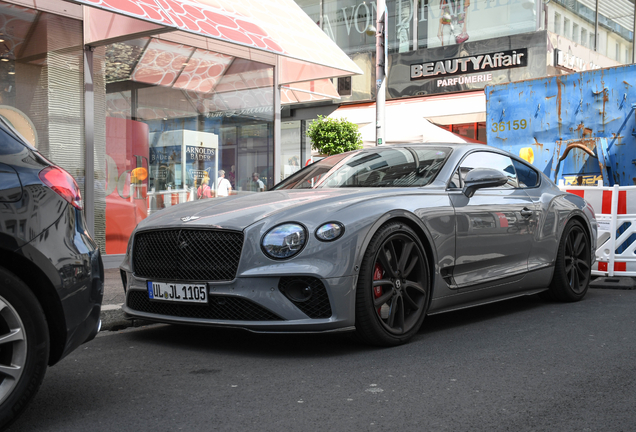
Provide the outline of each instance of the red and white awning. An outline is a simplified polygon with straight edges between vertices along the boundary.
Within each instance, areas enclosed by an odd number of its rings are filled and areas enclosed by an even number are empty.
[[[286,84],[362,73],[355,63],[345,54],[293,0],[77,0],[72,1],[166,27],[278,55],[280,68],[279,79],[280,84]]]
[[[284,104],[303,103],[329,99],[341,99],[336,89],[329,79],[293,83],[281,86],[281,103]]]

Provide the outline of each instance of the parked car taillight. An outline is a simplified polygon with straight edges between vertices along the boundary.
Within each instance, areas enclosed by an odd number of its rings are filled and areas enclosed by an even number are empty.
[[[67,172],[61,168],[56,166],[50,166],[39,172],[39,179],[76,208],[80,210],[82,209],[82,200],[79,188],[74,178]]]

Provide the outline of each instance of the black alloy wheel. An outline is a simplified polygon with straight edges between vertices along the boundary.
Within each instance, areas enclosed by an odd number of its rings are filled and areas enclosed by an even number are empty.
[[[406,342],[418,331],[426,314],[429,297],[429,275],[425,251],[418,237],[412,229],[402,223],[390,223],[380,228],[373,238],[365,254],[361,267],[357,290],[356,315],[356,331],[363,341],[374,345],[391,346]]]
[[[566,226],[558,250],[553,279],[550,285],[550,291],[554,298],[560,301],[571,302],[581,300],[587,292],[591,278],[591,248],[589,239],[587,233],[579,221],[572,220]]]

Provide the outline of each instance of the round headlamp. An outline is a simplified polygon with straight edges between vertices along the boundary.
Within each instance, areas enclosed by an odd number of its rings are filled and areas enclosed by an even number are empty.
[[[315,235],[317,239],[326,242],[335,240],[341,237],[344,233],[344,226],[337,222],[329,222],[322,225],[316,230]]]
[[[263,238],[261,243],[263,251],[270,257],[276,259],[284,259],[292,257],[301,251],[305,244],[307,239],[306,230],[302,225],[294,223],[286,223],[275,227],[268,231]]]

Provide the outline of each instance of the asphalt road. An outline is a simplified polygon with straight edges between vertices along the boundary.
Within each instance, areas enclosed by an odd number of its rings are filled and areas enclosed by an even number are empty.
[[[427,318],[421,331],[408,345],[387,349],[374,349],[358,344],[345,335],[255,335],[247,332],[159,325],[128,329],[120,332],[104,332],[49,370],[38,396],[11,431],[284,431],[636,431],[636,291],[591,290],[584,301],[574,304],[551,303],[530,297]]]

